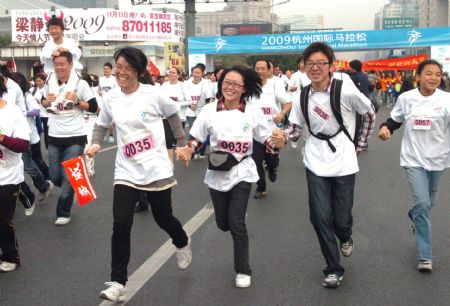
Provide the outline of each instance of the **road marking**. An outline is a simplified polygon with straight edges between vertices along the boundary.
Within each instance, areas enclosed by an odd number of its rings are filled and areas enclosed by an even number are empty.
[[[170,238],[130,276],[127,285],[127,300],[119,305],[125,305],[144,285],[170,258],[174,254],[176,250],[171,241]],[[214,212],[212,202],[208,202],[201,210],[184,225],[184,229],[191,237]],[[107,301],[103,301],[99,306],[113,305],[117,305],[117,303]]]
[[[100,150],[99,153],[105,152],[113,149],[117,148],[117,145],[113,145],[115,146],[105,148]]]

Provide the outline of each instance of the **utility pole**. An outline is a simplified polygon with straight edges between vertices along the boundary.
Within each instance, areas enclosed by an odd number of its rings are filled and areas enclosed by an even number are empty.
[[[188,37],[191,36],[195,36],[195,20],[196,12],[195,7],[196,1],[194,0],[185,0],[185,30],[186,28],[185,37],[185,70],[189,75],[189,68]]]

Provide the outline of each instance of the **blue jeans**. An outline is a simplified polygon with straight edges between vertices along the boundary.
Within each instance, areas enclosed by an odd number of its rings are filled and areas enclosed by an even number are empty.
[[[34,160],[33,161],[32,155],[31,146],[30,146],[27,151],[22,153],[22,158],[24,165],[24,169],[26,173],[30,176],[33,182],[33,185],[38,189],[40,193],[43,193],[47,191],[49,187],[49,182],[47,182],[43,174]]]
[[[59,146],[49,143],[48,148],[49,167],[50,177],[53,183],[60,188],[60,194],[58,200],[56,214],[57,217],[70,217],[70,213],[74,198],[74,192],[72,187],[69,182],[63,166],[61,162],[69,160],[83,154],[84,146],[78,144],[67,146]]]
[[[187,116],[186,118],[186,122],[187,121],[189,126],[189,130],[191,129],[196,119],[196,117]]]
[[[409,211],[408,215],[414,224],[415,228],[415,232],[416,246],[419,260],[432,260],[432,246],[431,223],[430,214],[431,208],[435,205],[438,186],[441,175],[443,171],[428,171],[422,168],[416,167],[404,167],[407,180],[412,193],[413,201],[412,209]]]
[[[325,275],[332,274],[343,275],[345,270],[340,264],[340,251],[336,240],[336,236],[342,244],[347,242],[351,239],[353,222],[352,211],[354,194],[355,174],[337,177],[320,177],[316,175],[308,169],[306,169],[306,176],[308,185],[308,189],[310,216],[310,220],[316,232],[320,245],[321,250],[326,262],[326,267],[323,271]]]
[[[251,191],[251,183],[245,182],[240,182],[227,192],[223,192],[213,189],[209,189],[214,208],[217,227],[223,231],[230,231],[232,236],[234,249],[234,264],[235,272],[248,275],[252,274],[249,264],[249,242],[247,228],[245,222],[249,196]]]

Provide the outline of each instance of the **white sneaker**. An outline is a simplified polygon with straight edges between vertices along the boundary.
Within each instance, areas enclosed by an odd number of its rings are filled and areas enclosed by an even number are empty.
[[[54,184],[49,180],[46,181],[50,184],[49,185],[48,190],[44,192],[39,194],[38,201],[42,201],[47,198],[50,192],[54,187]]]
[[[68,224],[71,220],[71,218],[69,217],[58,217],[55,222],[55,225],[60,226],[60,225],[64,225]]]
[[[33,215],[35,208],[35,203],[33,202],[30,208],[25,208],[25,214],[26,216],[30,216]]]
[[[176,254],[178,261],[178,267],[181,269],[186,269],[190,264],[192,260],[191,243],[191,239],[192,238],[188,237],[188,244],[184,247],[176,250]]]
[[[17,268],[17,264],[15,263],[5,262],[1,262],[0,265],[0,272],[4,273],[13,271]]]
[[[193,159],[196,160],[200,159],[199,158],[199,154],[194,154],[194,155]]]
[[[324,277],[322,285],[325,287],[330,288],[337,288],[340,284],[343,278],[343,276],[339,276],[336,274],[329,274]]]
[[[198,158],[200,159],[204,159],[207,157],[204,155],[200,155],[199,153]]]
[[[294,149],[296,149],[298,145],[297,142],[295,142],[291,141],[291,147]]]
[[[108,300],[114,302],[121,302],[126,300],[126,288],[121,284],[117,282],[106,282],[105,285],[109,287],[108,288],[102,291],[101,290],[100,297],[101,299]]]
[[[418,264],[417,269],[421,272],[431,272],[432,270],[432,261],[430,260],[420,260]]]
[[[251,283],[251,277],[250,275],[242,274],[237,274],[235,280],[236,287],[241,288],[246,288],[250,287]]]

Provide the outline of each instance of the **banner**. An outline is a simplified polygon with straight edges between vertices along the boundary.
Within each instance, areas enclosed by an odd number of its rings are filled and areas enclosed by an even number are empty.
[[[62,163],[70,183],[75,192],[80,206],[82,206],[93,200],[97,198],[95,191],[89,180],[85,163],[83,156],[80,156],[64,162]]]
[[[378,70],[415,70],[420,62],[428,59],[428,57],[425,53],[424,55],[412,56],[397,58],[377,60],[363,62],[363,66],[362,71]]]
[[[348,70],[349,68],[349,61],[347,60],[336,60],[335,63],[336,70],[339,71],[344,70]]]
[[[146,41],[163,42],[172,41],[176,42],[181,40],[185,37],[184,20],[183,15],[169,12],[154,11],[147,7],[142,7],[125,10],[105,9],[61,9],[56,11],[56,16],[63,17],[66,29],[63,34],[78,41]],[[12,34],[12,41],[22,43],[32,42],[35,43],[44,43],[50,39],[46,26],[49,10],[11,10]]]
[[[175,67],[179,69],[180,71],[184,71],[185,69],[185,52],[184,54],[185,47],[184,43],[180,42],[169,42],[165,43],[165,66],[167,70],[171,67]]]
[[[189,55],[196,54],[225,55],[223,54],[252,54],[263,53],[268,54],[279,53],[297,53],[301,52],[312,43],[318,41],[327,43],[336,51],[347,51],[381,49],[398,49],[422,47],[427,47],[437,45],[450,45],[450,27],[433,27],[429,28],[396,29],[388,30],[346,31],[324,32],[312,32],[281,34],[252,35],[230,36],[212,36],[188,37],[188,47]]]

